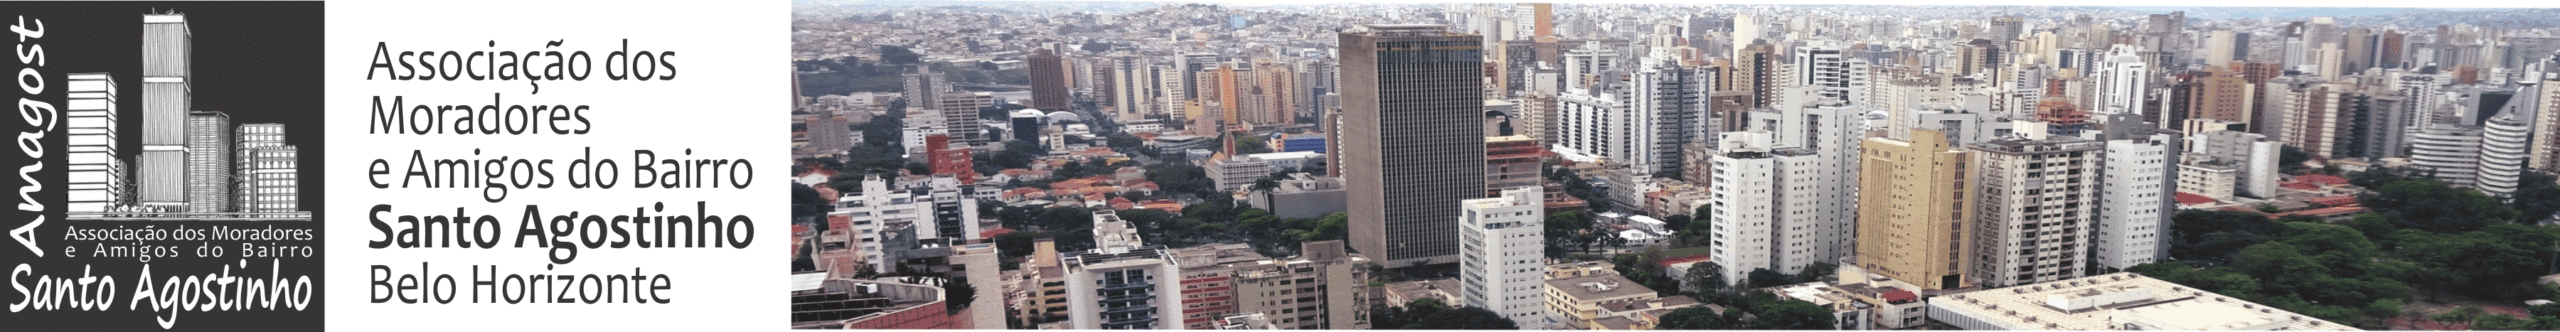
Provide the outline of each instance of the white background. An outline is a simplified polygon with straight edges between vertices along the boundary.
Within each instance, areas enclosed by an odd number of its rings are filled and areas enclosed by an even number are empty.
[[[732,330],[787,326],[788,170],[788,3],[781,1],[645,2],[481,1],[333,1],[327,6],[327,175],[327,326],[342,330],[561,329],[598,330]],[[545,248],[513,248],[515,229],[525,204],[539,204],[546,216],[572,212],[626,216],[635,208],[665,201],[669,213],[692,212],[695,200],[710,202],[710,214],[748,216],[758,224],[752,248],[582,249],[574,263],[557,268],[577,274],[629,273],[632,266],[674,278],[670,304],[436,304],[370,303],[370,265],[388,265],[397,273],[415,273],[419,261],[433,261],[437,273],[457,276],[457,303],[469,300],[470,264],[499,264],[505,273],[541,273],[548,260]],[[372,96],[406,96],[409,103],[483,105],[493,92],[503,94],[507,104],[584,104],[595,129],[588,135],[367,135]],[[401,81],[364,79],[377,42],[388,42],[392,52],[587,50],[598,64],[588,81],[545,82],[537,95],[525,81]],[[373,159],[390,159],[395,177],[414,148],[431,158],[467,158],[474,147],[483,154],[554,159],[560,187],[514,191],[501,203],[482,202],[478,189],[374,189],[365,176]],[[365,242],[382,237],[368,222],[367,212],[374,204],[393,204],[395,214],[451,215],[455,206],[498,217],[507,237],[497,249],[369,249]],[[630,150],[653,149],[663,158],[679,155],[689,147],[696,157],[744,158],[754,162],[756,181],[746,189],[631,189]],[[601,62],[627,37],[632,51],[675,51],[679,77],[672,81],[609,81]],[[566,189],[566,163],[580,155],[580,147],[593,147],[597,158],[613,158],[625,168],[616,190]],[[542,42],[563,39],[564,46],[545,49]]]

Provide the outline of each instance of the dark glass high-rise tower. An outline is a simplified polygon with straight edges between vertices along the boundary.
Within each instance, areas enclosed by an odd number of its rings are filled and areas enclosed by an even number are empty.
[[[1443,25],[1367,25],[1365,30],[1340,34],[1341,144],[1339,151],[1348,194],[1352,247],[1388,267],[1456,263],[1459,251],[1460,200],[1485,197],[1485,160],[1483,119],[1482,46],[1480,36],[1451,32]]]

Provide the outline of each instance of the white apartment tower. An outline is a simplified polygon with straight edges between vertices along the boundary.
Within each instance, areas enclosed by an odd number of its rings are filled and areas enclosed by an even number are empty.
[[[1543,326],[1544,275],[1543,200],[1540,186],[1503,189],[1500,197],[1463,200],[1461,267],[1464,305],[1493,311],[1523,327]]]
[[[1600,78],[1605,73],[1620,72],[1623,65],[1620,63],[1625,56],[1616,49],[1606,46],[1602,43],[1584,43],[1581,47],[1565,51],[1563,58],[1566,83],[1564,87],[1568,90],[1577,89],[1602,89],[1604,79]]]
[[[830,213],[829,219],[845,219],[850,229],[845,230],[851,242],[847,246],[857,252],[860,257],[877,271],[893,271],[883,245],[884,231],[892,224],[910,225],[923,220],[929,220],[930,206],[930,197],[919,197],[907,191],[890,191],[888,182],[876,175],[867,175],[860,183],[861,192],[842,195],[835,204],[835,210]]]
[[[1873,90],[1870,66],[1865,60],[1850,58],[1842,48],[1833,44],[1825,43],[1798,47],[1794,53],[1794,86],[1816,87],[1818,99],[1851,105],[1865,106],[1871,104]],[[1811,102],[1806,99],[1795,99],[1794,103]]]
[[[2094,115],[2117,114],[2140,114],[2149,75],[2148,68],[2142,57],[2142,50],[2137,46],[2122,44],[2116,44],[2098,62],[2091,78],[2095,86],[2095,103],[2087,108]]]
[[[2514,107],[2509,110],[2489,119],[2483,128],[2478,164],[2478,175],[2475,187],[2489,195],[2507,199],[2516,191],[2529,154],[2529,139],[2531,135],[2528,119],[2518,113]]]
[[[920,199],[930,199],[922,203],[930,215],[927,223],[918,223],[917,238],[921,240],[936,240],[941,243],[956,245],[967,241],[980,239],[982,233],[978,223],[978,202],[971,193],[974,188],[961,185],[957,178],[947,175],[938,175],[926,181],[925,185],[913,188]]]
[[[1556,146],[1565,152],[1604,158],[1631,155],[1634,150],[1628,137],[1638,128],[1629,116],[1629,109],[1616,94],[1577,88],[1557,96],[1557,119],[1553,125],[1557,134],[1553,137]]]
[[[1711,117],[1709,96],[1714,80],[1712,68],[1679,66],[1675,56],[1665,52],[1657,52],[1642,61],[1632,80],[1636,86],[1630,91],[1636,115],[1641,117],[1630,144],[1638,151],[1623,159],[1638,167],[1650,167],[1652,172],[1675,171],[1682,169],[1681,147],[1708,139]]]
[[[1110,80],[1113,102],[1116,112],[1111,114],[1114,119],[1124,121],[1142,118],[1147,114],[1161,113],[1156,107],[1163,106],[1155,100],[1159,86],[1155,85],[1154,65],[1143,58],[1132,56],[1119,56],[1111,59],[1112,63],[1111,70],[1112,80]]]
[[[2480,127],[2449,124],[2434,124],[2423,129],[2413,136],[2410,158],[2414,167],[2432,171],[2436,180],[2455,186],[2473,185],[2478,171],[2484,130]]]
[[[2227,130],[2207,130],[2186,135],[2185,146],[2181,151],[2179,162],[2184,167],[2216,168],[2220,165],[2229,165],[2234,173],[2235,189],[2255,196],[2274,195],[2280,175],[2278,161],[2281,143],[2270,140],[2263,135],[2241,131]],[[2214,193],[2192,192],[2209,196],[2227,196],[2231,193]]]
[[[1178,279],[1180,272],[1177,264],[1162,246],[1145,246],[1134,227],[1119,219],[1113,212],[1106,210],[1094,212],[1094,240],[1097,248],[1075,255],[1062,255],[1058,266],[1064,267],[1070,328],[1081,330],[1114,329],[1180,329],[1183,325],[1182,286]]]
[[[1678,66],[1666,53],[1646,58],[1624,85],[1614,83],[1616,74],[1602,74],[1602,80],[1613,82],[1586,88],[1575,88],[1559,97],[1557,144],[1579,154],[1608,159],[1614,163],[1644,169],[1646,174],[1681,169],[1680,147],[1689,143],[1706,140],[1710,118],[1708,96],[1713,82],[1711,69]]]
[[[1742,280],[1755,268],[1793,274],[1816,262],[1832,262],[1855,251],[1853,234],[1856,215],[1859,147],[1856,143],[1864,137],[1865,129],[1858,121],[1865,108],[1831,105],[1801,105],[1785,107],[1774,112],[1755,112],[1745,132],[1725,132],[1707,146],[1712,147],[1710,202],[1714,211],[1708,220],[1715,225],[1710,244],[1713,256],[1726,268],[1727,280]],[[1799,98],[1811,97],[1814,89],[1792,88],[1789,95]]]
[[[2438,72],[2432,67],[2424,67],[2417,71],[2393,70],[2388,72],[2386,81],[2392,90],[2407,99],[2401,104],[2405,107],[2400,110],[2393,110],[2411,119],[2403,134],[2414,135],[2433,124],[2435,117],[2430,115],[2431,109],[2443,102],[2442,87],[2439,83],[2450,79]]]
[[[2088,133],[2089,137],[2104,142],[2100,166],[2094,169],[2098,174],[2097,222],[2090,237],[2092,254],[2099,265],[2117,269],[2124,269],[2165,259],[2168,247],[2160,239],[2167,234],[2169,220],[2176,211],[2177,170],[2181,156],[2179,134],[2161,130],[2134,114],[2113,114],[2105,123],[2102,130]]]
[[[2083,258],[2088,256],[2090,234],[2099,213],[2097,200],[2103,143],[2075,137],[2051,137],[2040,140],[2009,138],[1971,145],[1974,156],[1971,182],[1977,185],[1974,250],[1976,266],[1971,274],[1986,288],[2020,285],[2075,278],[2083,274]]]

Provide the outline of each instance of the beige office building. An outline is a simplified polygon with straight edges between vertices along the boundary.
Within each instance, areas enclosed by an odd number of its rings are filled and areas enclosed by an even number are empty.
[[[1859,189],[1862,194],[1859,215],[1857,254],[1859,268],[1898,280],[1906,280],[1927,289],[1971,288],[1973,281],[1965,276],[1971,255],[1966,225],[1971,204],[1967,183],[1967,167],[1971,152],[1951,144],[1946,134],[1932,130],[1912,130],[1910,142],[1880,137],[1865,139]]]

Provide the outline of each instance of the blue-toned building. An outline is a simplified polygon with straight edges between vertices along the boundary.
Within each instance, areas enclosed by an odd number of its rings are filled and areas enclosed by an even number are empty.
[[[1278,142],[1277,152],[1307,152],[1326,153],[1325,135],[1318,133],[1308,133],[1306,134],[1279,134],[1275,141]]]

